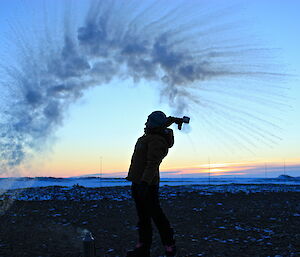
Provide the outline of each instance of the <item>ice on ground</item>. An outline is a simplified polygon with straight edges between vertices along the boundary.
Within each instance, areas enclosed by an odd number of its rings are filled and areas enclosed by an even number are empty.
[[[36,201],[59,200],[82,201],[105,200],[122,201],[131,199],[130,186],[120,187],[105,187],[100,188],[86,187],[76,185],[69,187],[54,186],[44,187],[37,187],[21,189],[11,189],[3,192],[0,196],[0,200],[11,200]],[[188,192],[193,193],[199,196],[206,195],[212,195],[218,193],[245,193],[245,194],[273,192],[300,192],[300,185],[261,184],[230,184],[226,185],[198,185],[172,186],[161,186],[160,191],[160,197],[163,199],[170,199],[175,198],[182,193]],[[194,208],[193,211],[201,211],[201,208]],[[221,207],[223,203],[217,203],[217,206]],[[297,216],[298,212],[294,214]]]

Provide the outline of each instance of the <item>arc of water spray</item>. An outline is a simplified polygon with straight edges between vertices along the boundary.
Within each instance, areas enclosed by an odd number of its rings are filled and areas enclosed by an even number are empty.
[[[41,149],[47,139],[63,121],[64,113],[70,104],[80,98],[85,90],[90,87],[105,84],[116,78],[130,78],[134,80],[158,81],[163,101],[167,101],[176,113],[187,112],[192,116],[195,108],[200,107],[205,111],[205,97],[214,98],[214,90],[227,93],[240,91],[252,105],[263,107],[268,105],[268,99],[272,100],[272,95],[282,95],[282,82],[285,74],[279,73],[271,64],[270,49],[249,44],[249,38],[239,35],[244,33],[242,26],[237,27],[235,17],[236,9],[228,9],[216,8],[207,2],[192,1],[172,6],[169,1],[128,1],[101,0],[92,2],[83,24],[75,27],[68,15],[63,18],[63,29],[60,35],[51,35],[51,29],[48,25],[44,27],[45,36],[38,37],[35,42],[29,42],[22,38],[18,37],[17,47],[21,54],[14,65],[2,65],[2,70],[8,79],[0,84],[1,90],[7,93],[0,115],[0,159],[3,166],[16,166],[22,163],[29,151]],[[213,114],[225,116],[232,111],[221,103],[215,105],[216,110]],[[248,108],[247,113],[253,113],[257,109],[245,104],[243,108]],[[266,96],[261,104],[255,98],[257,94]],[[255,122],[252,120],[244,129],[248,130]],[[236,122],[242,127],[247,118]],[[264,130],[260,130],[256,137],[263,137]],[[210,89],[207,80],[215,85]],[[220,81],[231,83],[228,87]],[[205,95],[205,91],[210,91],[211,96]],[[277,105],[283,104],[280,97]],[[239,85],[238,80],[243,81],[243,86]],[[235,115],[237,121],[239,116]],[[267,90],[262,90],[266,86]]]

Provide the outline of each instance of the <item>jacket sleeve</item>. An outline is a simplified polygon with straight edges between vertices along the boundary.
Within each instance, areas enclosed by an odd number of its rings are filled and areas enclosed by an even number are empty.
[[[141,181],[146,181],[149,185],[156,174],[157,176],[157,172],[159,172],[159,166],[165,156],[167,155],[168,151],[168,147],[166,144],[165,140],[162,138],[156,137],[148,143],[147,159],[145,168]]]

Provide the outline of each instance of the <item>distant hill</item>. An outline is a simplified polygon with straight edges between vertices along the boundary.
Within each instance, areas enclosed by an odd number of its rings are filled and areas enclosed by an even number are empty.
[[[295,177],[287,175],[281,174],[283,175],[279,175],[277,178],[277,179],[282,180],[286,180],[291,181],[296,180],[300,180],[300,177]]]

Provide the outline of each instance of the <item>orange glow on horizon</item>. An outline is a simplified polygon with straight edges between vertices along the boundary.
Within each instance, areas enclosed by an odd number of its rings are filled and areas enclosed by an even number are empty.
[[[210,173],[212,176],[229,175],[243,175],[250,174],[245,171],[249,170],[249,173],[251,170],[260,169],[264,171],[266,167],[281,167],[283,166],[282,162],[238,162],[236,163],[217,163],[193,165],[194,166],[175,168],[167,169],[163,169],[162,172],[176,172],[175,175],[194,174],[206,174]],[[296,165],[300,165],[300,161],[293,160],[293,161],[285,162],[284,166],[285,165],[288,169],[289,166]]]
[[[165,167],[162,164],[161,174],[165,176],[167,175],[172,177],[188,175],[202,176],[208,174],[212,176],[231,175],[263,174],[266,168],[272,172],[280,172],[281,168],[283,173],[284,161],[268,162],[250,161],[248,162],[233,162],[207,163],[197,164],[189,166]],[[100,176],[100,163],[98,159],[94,157],[93,161],[83,158],[74,158],[71,162],[70,158],[59,159],[59,162],[48,162],[41,165],[41,162],[37,162],[35,166],[31,166],[29,170],[25,165],[19,175],[20,176],[43,176],[64,177],[81,176],[83,175]],[[105,177],[126,177],[128,171],[129,163],[127,159],[113,162],[114,158],[106,158],[102,168],[101,174]],[[300,166],[300,159],[298,160],[286,160],[285,165],[287,169],[291,166]]]

